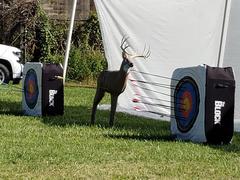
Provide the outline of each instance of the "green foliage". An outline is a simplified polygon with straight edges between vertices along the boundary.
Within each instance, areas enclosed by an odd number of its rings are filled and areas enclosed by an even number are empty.
[[[102,41],[100,28],[98,18],[96,13],[92,13],[89,17],[83,24],[79,24],[75,30],[74,33],[73,40],[74,44],[78,47],[80,47],[83,49],[87,49],[98,50],[103,51],[103,46]]]
[[[35,26],[35,18],[37,15],[37,10],[39,5],[39,1],[37,0],[26,1],[20,0],[21,1],[11,0],[1,0],[0,3],[0,43],[5,44],[12,45],[18,47],[22,47],[29,42],[25,40],[26,33],[26,29],[33,29],[33,26]]]
[[[73,37],[73,41],[76,45],[72,45],[69,60],[67,76],[69,79],[74,80],[83,81],[91,79],[95,79],[102,70],[106,68],[106,61],[103,54],[101,35],[98,22],[97,16],[96,14],[92,14],[87,21],[82,24],[80,24],[74,32]],[[59,24],[56,22],[49,20],[44,11],[40,7],[36,29],[36,46],[34,56],[34,60],[43,62],[47,62],[62,63],[64,58],[65,42],[67,38],[67,31],[68,29],[66,24]]]
[[[74,46],[73,45],[70,53],[68,69],[68,78],[75,80],[82,81],[90,79],[95,79],[101,71],[105,69],[106,67],[106,61],[104,58],[104,57],[100,51],[94,50],[96,51],[90,50],[82,50]]]
[[[64,59],[64,55],[59,54],[55,54],[55,55],[50,54],[49,56],[48,54],[48,62],[53,63],[61,63],[59,64],[63,63]]]
[[[75,80],[82,81],[92,79],[96,79],[96,78],[102,70],[106,69],[107,63],[104,57],[103,51],[103,47],[100,29],[98,19],[96,13],[92,13],[88,19],[82,24],[78,25],[73,34],[73,44],[69,59],[68,78]]]
[[[24,52],[26,52],[25,56],[27,61],[41,62],[46,63],[63,63],[66,47],[66,41],[67,39],[69,22],[65,21],[60,22],[56,20],[50,19],[44,10],[41,6],[40,1],[36,0],[27,3],[23,1],[17,1],[14,5],[8,6],[16,8],[9,9],[7,14],[0,11],[0,23],[4,21],[4,31],[0,29],[0,35],[5,31],[8,32],[8,38],[2,38],[10,41],[8,43],[17,47],[21,47]],[[92,13],[86,21],[82,22],[76,22],[72,38],[73,45],[70,55],[67,76],[68,79],[83,81],[89,79],[94,79],[98,76],[99,72],[106,68],[106,61],[103,54],[103,48],[101,36],[98,19],[96,13]],[[3,15],[7,18],[1,18]],[[20,20],[24,17],[24,21]],[[25,47],[27,51],[24,51]]]
[[[40,61],[44,62],[47,58],[48,60],[48,55],[50,54],[50,50],[52,43],[53,45],[52,38],[50,32],[50,25],[49,20],[47,16],[43,10],[39,7],[38,10],[37,19],[35,29],[36,47],[34,51],[34,61]]]
[[[54,44],[51,48],[51,53],[52,55],[57,54],[64,54],[65,52],[66,47],[65,46],[67,38],[68,28],[68,24],[67,22],[63,22],[59,23],[59,22],[55,20],[51,20],[51,33],[54,38]]]
[[[44,11],[44,10],[39,7],[38,10],[38,14],[35,29],[35,36],[36,42],[34,51],[34,55],[33,61],[48,62],[46,63],[52,62],[56,62],[56,56],[58,57],[63,53],[64,49],[63,45],[65,41],[64,40],[66,32],[66,28],[63,28],[65,24],[57,24],[50,20]]]

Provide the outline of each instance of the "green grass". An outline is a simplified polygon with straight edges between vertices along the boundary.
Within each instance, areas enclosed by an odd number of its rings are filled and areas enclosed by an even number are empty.
[[[8,90],[0,89],[0,179],[8,179],[12,178],[17,179],[29,178],[38,179],[60,179],[64,178],[73,179],[79,178],[88,179],[240,179],[240,135],[235,132],[232,144],[221,146],[213,146],[172,140],[170,132],[170,124],[167,122],[156,121],[144,118],[137,117],[121,113],[117,113],[115,126],[111,129],[108,125],[109,111],[97,111],[97,124],[94,126],[89,126],[92,101],[95,90],[91,89],[76,87],[67,87],[65,90],[65,112],[64,116],[51,117],[35,117],[23,116],[21,112],[21,93],[11,91],[12,87]],[[103,103],[109,103],[109,96],[103,99]]]

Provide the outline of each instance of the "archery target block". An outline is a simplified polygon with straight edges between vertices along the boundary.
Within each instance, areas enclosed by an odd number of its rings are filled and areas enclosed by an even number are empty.
[[[39,116],[42,114],[42,68],[42,63],[26,63],[24,67],[23,78],[23,94],[22,105],[24,114],[28,115]]]
[[[62,79],[57,77],[62,77],[63,73],[63,67],[59,64],[53,64],[31,63],[26,63],[24,68],[23,87],[23,94],[22,105],[24,114],[29,115],[35,116],[56,115],[63,115],[64,111],[64,92],[63,83]]]
[[[172,114],[171,123],[171,131],[178,139],[189,140],[196,142],[223,143],[228,143],[231,141],[233,134],[234,102],[235,84],[232,68],[216,68],[203,65],[194,67],[176,69],[173,74],[171,84],[175,89],[171,90],[171,94],[173,106],[171,113]]]

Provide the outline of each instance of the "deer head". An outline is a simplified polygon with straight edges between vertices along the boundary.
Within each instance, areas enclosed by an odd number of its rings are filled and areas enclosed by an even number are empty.
[[[142,58],[147,59],[150,55],[151,54],[150,51],[150,46],[147,51],[146,46],[145,44],[144,49],[142,53],[141,55],[140,53],[140,55],[136,53],[132,54],[131,54],[125,50],[131,46],[127,44],[127,39],[128,41],[129,37],[124,36],[122,39],[120,47],[122,51],[122,54],[123,62],[125,66],[124,70],[125,68],[127,71],[130,67],[134,67],[133,66],[132,60],[136,58]]]

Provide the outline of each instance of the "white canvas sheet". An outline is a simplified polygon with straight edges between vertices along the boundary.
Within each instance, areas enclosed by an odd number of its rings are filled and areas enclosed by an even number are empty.
[[[142,52],[145,45],[151,49],[151,55],[147,60],[141,59],[134,60],[134,70],[152,74],[158,76],[152,76],[134,72],[130,72],[129,78],[149,82],[149,83],[132,82],[128,81],[127,89],[119,98],[118,105],[129,110],[135,110],[136,108],[141,111],[148,111],[170,115],[170,80],[159,77],[162,76],[170,78],[174,69],[202,64],[207,64],[211,66],[216,66],[218,61],[225,7],[225,0],[131,0],[95,0],[95,2],[100,22],[106,56],[109,70],[118,70],[122,61],[121,56],[120,44],[121,40],[124,35],[130,37],[127,42],[132,47],[128,51]],[[136,104],[131,101],[136,97],[142,101]],[[166,84],[169,86],[161,86],[160,84]],[[159,119],[164,118],[159,115]],[[152,83],[159,83],[158,85]]]
[[[236,83],[235,110],[235,116],[236,122],[237,120],[240,125],[240,77],[240,18],[240,1],[238,0],[232,0],[232,4],[231,9],[229,23],[227,34],[227,36],[225,54],[223,61],[223,66],[230,66],[234,68]]]

